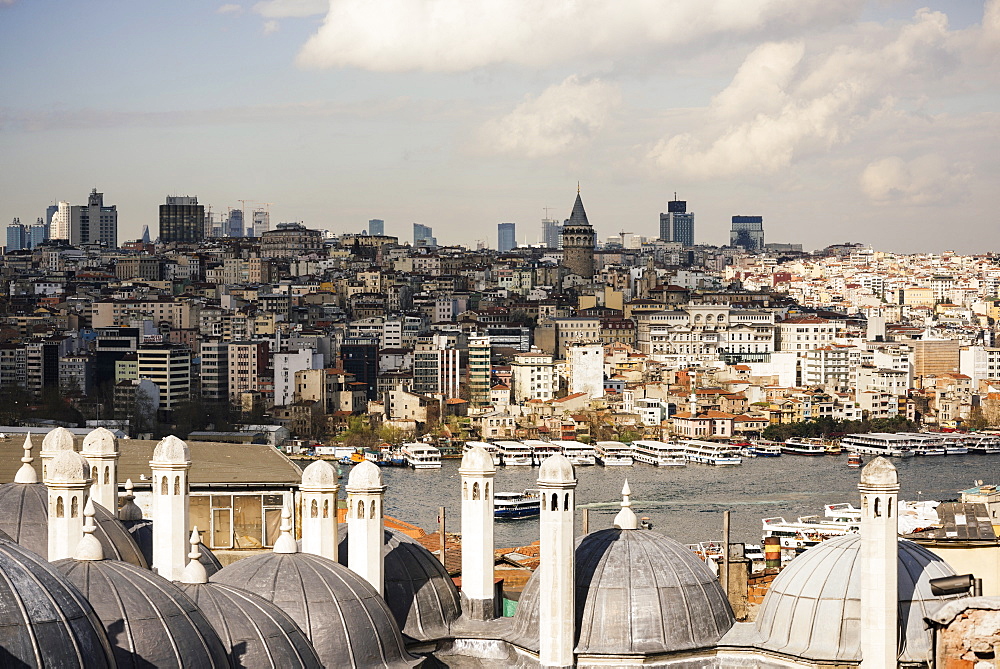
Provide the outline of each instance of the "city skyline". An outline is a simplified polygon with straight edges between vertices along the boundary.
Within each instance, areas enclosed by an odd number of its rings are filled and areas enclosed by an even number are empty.
[[[405,240],[414,221],[432,227],[441,242],[473,246],[500,222],[513,221],[529,232],[522,242],[539,243],[542,218],[565,219],[571,213],[574,184],[581,182],[590,220],[601,240],[625,230],[656,238],[658,217],[676,190],[698,215],[695,243],[725,245],[732,215],[753,211],[766,217],[769,240],[815,247],[852,240],[899,252],[1000,250],[995,187],[1000,171],[997,56],[1000,44],[1000,3],[920,2],[764,2],[729,13],[710,3],[679,0],[668,9],[640,3],[623,12],[606,3],[550,11],[513,1],[499,17],[474,4],[437,0],[388,17],[374,5],[283,0],[209,5],[182,2],[160,7],[120,5],[105,13],[68,3],[49,6],[10,0],[0,4],[0,69],[8,86],[0,116],[3,192],[0,221],[33,221],[59,200],[80,204],[93,187],[118,206],[119,241],[139,238],[143,225],[157,229],[158,208],[167,194],[195,193],[218,213],[248,197],[269,202],[272,222],[293,221],[338,233],[361,231],[373,216],[386,221],[386,232]],[[466,17],[462,38],[433,16]],[[551,39],[531,41],[524,24],[551,34]],[[172,48],[177,31],[184,31],[189,49]],[[412,25],[421,25],[424,39],[406,37]],[[613,15],[612,29],[596,30]]]

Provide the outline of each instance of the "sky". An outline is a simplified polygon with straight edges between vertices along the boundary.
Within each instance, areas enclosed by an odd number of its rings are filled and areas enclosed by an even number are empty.
[[[519,243],[539,243],[542,217],[568,218],[578,187],[600,240],[623,231],[656,238],[659,217],[675,194],[695,213],[696,243],[725,244],[733,215],[762,215],[767,242],[802,243],[807,250],[852,240],[895,252],[1000,252],[1000,1],[804,0],[282,0],[243,1],[175,0],[171,2],[0,0],[0,222],[32,222],[58,199],[81,205],[94,187],[119,209],[119,241],[138,238],[144,224],[156,235],[158,206],[169,195],[194,195],[216,212],[268,203],[272,222],[297,221],[338,234],[366,229],[369,218],[385,219],[386,233],[411,242],[414,221],[432,226],[439,243],[496,246],[497,222],[516,222]]]

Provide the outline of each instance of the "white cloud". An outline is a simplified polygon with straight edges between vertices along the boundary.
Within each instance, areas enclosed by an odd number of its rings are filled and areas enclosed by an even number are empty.
[[[242,13],[243,9],[241,5],[232,3],[228,3],[220,6],[216,11],[217,14],[235,14],[237,15]]]
[[[949,162],[937,155],[925,155],[908,162],[897,156],[892,156],[870,163],[860,175],[860,188],[871,200],[880,203],[924,205],[947,201],[973,177],[968,166]]]
[[[624,2],[608,0],[396,0],[329,0],[329,10],[321,28],[309,39],[298,56],[300,65],[312,67],[355,67],[378,71],[465,71],[502,62],[534,67],[593,59],[630,57],[655,49],[680,45],[701,46],[711,37],[727,39],[778,32],[809,25],[838,22],[855,15],[861,0],[760,0],[753,2],[730,0],[631,0]]]
[[[253,12],[270,19],[293,18],[301,18],[323,14],[329,7],[327,0],[263,0],[253,5]]]
[[[486,122],[480,129],[478,136],[480,150],[484,153],[495,153],[530,158],[546,157],[562,153],[576,144],[590,139],[604,127],[622,100],[617,86],[599,80],[581,81],[575,74],[559,84],[551,86],[534,98],[528,98],[506,115]]]
[[[268,20],[263,23],[263,32],[266,36],[274,33],[278,31],[280,27],[278,21],[274,20]]]

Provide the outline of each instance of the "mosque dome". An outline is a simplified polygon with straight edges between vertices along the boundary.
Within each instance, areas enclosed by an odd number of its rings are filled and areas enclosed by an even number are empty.
[[[860,639],[861,549],[862,539],[857,533],[824,541],[805,551],[777,576],[769,588],[756,619],[757,647],[810,660],[832,662],[855,662],[861,659]],[[898,618],[900,629],[900,661],[927,661],[931,652],[931,633],[925,629],[924,617],[933,614],[943,602],[957,596],[936,597],[931,592],[929,580],[955,574],[950,566],[925,548],[906,540],[898,540]]]
[[[0,653],[4,666],[72,668],[76,667],[99,668],[116,666],[112,650],[100,620],[91,605],[66,577],[37,554],[11,541],[0,540],[0,571],[6,578],[0,579],[0,610],[4,611],[3,634],[0,640]]]
[[[309,637],[323,664],[328,667],[411,667],[419,662],[406,652],[399,629],[385,601],[369,583],[342,565],[322,557],[309,554],[290,552],[272,552],[250,556],[225,567],[212,577],[211,581],[229,585],[256,593],[284,610]]]
[[[136,520],[117,521],[123,526],[140,553],[146,565],[152,565],[153,559],[153,546],[154,520],[143,518]],[[209,577],[223,568],[221,562],[204,544],[200,544],[200,553],[199,562],[205,567]]]
[[[215,629],[229,654],[231,666],[258,669],[321,669],[323,665],[306,635],[283,610],[254,593],[221,583],[175,583],[193,601]]]
[[[735,622],[727,599],[716,577],[692,551],[676,541],[658,533],[646,530],[623,530],[612,528],[591,533],[577,540],[575,552],[576,614],[576,654],[642,656],[695,650],[714,646]],[[537,652],[539,648],[539,598],[546,595],[539,592],[539,574],[537,570],[525,588],[513,621],[511,642]]]
[[[403,634],[411,638],[422,641],[439,639],[449,634],[451,625],[461,614],[461,606],[458,592],[452,580],[439,560],[418,542],[403,533],[387,529],[384,533],[383,551],[384,561],[384,598]],[[347,562],[349,539],[346,523],[339,526],[340,540],[338,554],[340,563],[346,566]]]
[[[228,669],[227,653],[215,630],[193,602],[171,582],[152,572],[118,560],[81,560],[69,558],[53,563],[88,599],[107,630],[118,667],[196,667]]]
[[[48,556],[48,488],[42,483],[9,483],[0,485],[0,529],[20,545],[36,553],[44,558]],[[95,503],[96,536],[101,543],[106,556],[125,561],[140,567],[148,568],[148,563],[136,543],[123,525],[110,511]]]

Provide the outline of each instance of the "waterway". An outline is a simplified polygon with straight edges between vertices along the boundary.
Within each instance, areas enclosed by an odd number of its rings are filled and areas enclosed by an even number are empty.
[[[761,518],[779,516],[792,520],[800,516],[822,514],[824,504],[845,502],[860,503],[857,487],[861,470],[846,467],[847,455],[801,456],[784,455],[778,458],[746,458],[740,467],[716,467],[690,464],[685,467],[655,468],[644,464],[622,467],[578,467],[577,509],[589,508],[590,531],[610,526],[621,502],[620,490],[627,477],[632,491],[633,510],[641,517],[648,517],[656,530],[686,544],[721,539],[723,510],[730,510],[733,542],[761,543]],[[438,507],[445,506],[447,531],[460,532],[460,497],[459,460],[445,460],[440,470],[383,469],[386,513],[430,531],[436,530]],[[951,456],[892,459],[898,470],[903,500],[957,499],[959,490],[971,487],[978,478],[987,483],[1000,483],[1000,454]],[[497,522],[496,547],[524,546],[538,539],[538,519]],[[495,491],[519,491],[536,487],[537,467],[500,467],[495,478]],[[341,495],[350,469],[344,467]],[[583,514],[577,513],[578,532]]]

